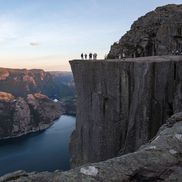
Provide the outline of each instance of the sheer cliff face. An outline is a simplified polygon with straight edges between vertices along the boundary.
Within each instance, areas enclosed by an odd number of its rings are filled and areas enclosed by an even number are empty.
[[[181,42],[182,34],[182,5],[169,5],[160,7],[153,11],[148,13],[144,16],[140,17],[137,21],[135,21],[131,27],[131,30],[126,33],[119,41],[118,43],[114,43],[111,47],[111,49],[108,55],[108,58],[117,58],[124,53],[128,57],[154,56],[157,55],[167,55],[178,54],[182,53],[182,40]]]
[[[45,129],[51,125],[55,119],[59,118],[62,112],[62,111],[61,107],[59,103],[55,103],[46,96],[41,94],[30,94],[25,98],[18,97],[16,98],[12,95],[7,93],[1,92],[0,93],[0,139],[15,137],[27,134],[28,133],[38,131],[44,129]]]
[[[70,144],[72,159],[72,166],[76,166],[90,162],[100,161],[117,156],[119,154],[135,151],[138,147],[147,142],[156,134],[159,128],[165,121],[172,114],[182,110],[182,56],[166,57],[148,57],[133,59],[126,59],[122,61],[118,60],[96,61],[87,61],[75,60],[70,62],[74,76],[78,96],[77,103],[77,122],[76,129],[72,135],[72,139]]]

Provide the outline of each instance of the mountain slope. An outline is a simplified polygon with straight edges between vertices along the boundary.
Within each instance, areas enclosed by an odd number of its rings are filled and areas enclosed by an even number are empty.
[[[130,30],[123,36],[121,38],[118,43],[114,43],[111,47],[111,49],[108,55],[108,59],[117,58],[121,57],[123,55],[127,57],[135,57],[163,55],[180,54],[182,53],[182,5],[176,5],[173,4],[159,7],[143,16],[133,23]]]
[[[11,94],[3,92],[0,92],[0,139],[15,137],[27,134],[28,133],[37,131],[45,129],[52,125],[54,120],[58,119],[62,113],[62,109],[60,104],[56,103],[51,100],[46,96],[38,93],[34,94],[29,94],[25,97],[24,98],[20,97],[15,97]]]

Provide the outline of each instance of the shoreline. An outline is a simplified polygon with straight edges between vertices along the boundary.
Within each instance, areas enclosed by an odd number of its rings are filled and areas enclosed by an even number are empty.
[[[2,176],[20,170],[26,170],[27,172],[31,172],[35,171],[39,172],[44,171],[48,171],[52,172],[57,170],[66,171],[70,169],[70,165],[69,162],[70,158],[69,151],[69,146],[70,136],[75,127],[75,117],[70,116],[66,115],[62,115],[59,119],[54,122],[53,126],[46,130],[47,131],[42,131],[35,133],[30,134],[12,139],[8,139],[0,142],[0,149],[1,147],[0,158],[1,162],[0,167],[0,176]],[[8,165],[8,161],[13,161],[14,164]],[[55,154],[62,154],[59,156]],[[37,164],[37,160],[39,161]],[[52,164],[52,160],[54,161]]]
[[[21,134],[15,136],[11,136],[0,138],[0,142],[6,141],[7,140],[20,138],[30,134],[38,133],[39,132],[43,132],[49,128],[53,125],[54,125],[57,120],[65,114],[61,114],[60,117],[59,117],[55,119],[49,124],[42,124],[46,126],[39,126],[38,128],[34,128],[31,130],[25,133],[21,133]]]

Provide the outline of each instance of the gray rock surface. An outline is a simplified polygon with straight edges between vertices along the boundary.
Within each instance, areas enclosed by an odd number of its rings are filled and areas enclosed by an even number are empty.
[[[125,57],[134,57],[162,55],[182,54],[182,5],[169,4],[171,5],[168,5],[156,8],[154,11],[148,13],[144,16],[140,17],[137,21],[135,21],[131,27],[131,30],[126,33],[119,41],[118,43],[114,43],[111,47],[111,49],[108,55],[109,59],[117,58],[124,53]]]
[[[155,136],[160,126],[174,113],[182,111],[182,56],[163,56],[159,57],[149,57],[125,59],[126,60],[104,60],[90,61],[74,60],[70,62],[74,76],[77,92],[77,119],[76,130],[73,132],[70,146],[72,158],[72,166],[75,167],[86,163],[102,161],[119,155],[137,150],[140,146],[148,141]]]
[[[27,173],[23,171],[19,171],[0,177],[0,182],[127,182],[140,182],[144,181],[157,182],[162,181],[167,182],[171,181],[180,182],[182,181],[182,113],[177,113],[168,120],[167,124],[163,125],[157,134],[155,138],[149,144],[143,145],[140,149],[135,152],[108,160],[102,162],[89,164],[69,171],[65,172],[56,171],[51,173],[49,172],[37,173]]]
[[[28,133],[37,131],[45,129],[52,125],[54,120],[55,120],[60,117],[62,113],[62,109],[60,103],[56,103],[51,100],[46,96],[38,93],[33,94],[29,94],[28,96],[24,98],[18,97],[16,98],[12,95],[8,93],[2,92],[0,92],[0,139],[2,139],[16,137],[27,134]]]

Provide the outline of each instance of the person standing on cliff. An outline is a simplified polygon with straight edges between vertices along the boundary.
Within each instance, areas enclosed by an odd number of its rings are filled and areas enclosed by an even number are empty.
[[[93,59],[96,60],[97,58],[97,54],[95,52],[93,55]]]
[[[122,54],[122,58],[125,59],[126,57],[126,55],[124,51]]]
[[[83,61],[84,57],[83,52],[81,55],[81,58]]]
[[[89,59],[91,60],[93,55],[92,54],[91,52],[89,55]]]
[[[85,61],[87,58],[87,54],[85,54]]]

